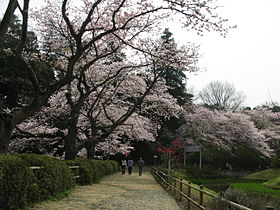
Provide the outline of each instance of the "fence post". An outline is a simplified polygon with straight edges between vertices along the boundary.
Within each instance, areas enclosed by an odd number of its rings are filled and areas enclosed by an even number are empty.
[[[176,179],[174,179],[174,196],[176,196]]]
[[[189,184],[188,187],[187,195],[188,197],[188,206],[187,204],[188,208],[189,209],[190,209],[190,205],[191,203],[189,198],[191,198],[191,181],[189,181],[188,184]]]
[[[204,192],[200,191],[200,197],[199,204],[202,205],[203,203],[203,193]],[[203,188],[203,185],[200,185],[200,189],[203,190],[204,186]]]
[[[166,178],[168,178],[166,174],[162,174],[162,176],[163,176],[165,181],[164,184],[164,185],[167,190],[167,185],[168,187],[167,183],[168,179]]]
[[[181,195],[182,189],[182,183],[183,179],[181,177],[180,180],[180,198],[179,198],[181,202],[182,198],[182,193]]]
[[[169,191],[173,190],[172,189],[172,185],[170,175],[168,175],[168,181]]]

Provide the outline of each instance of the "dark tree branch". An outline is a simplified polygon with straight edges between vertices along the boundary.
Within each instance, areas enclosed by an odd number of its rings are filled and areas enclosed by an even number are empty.
[[[29,4],[29,0],[24,0],[24,6],[22,11],[21,9],[22,17],[22,25],[21,40],[19,45],[17,51],[18,54],[22,54],[22,52],[26,44],[28,29],[28,16]]]

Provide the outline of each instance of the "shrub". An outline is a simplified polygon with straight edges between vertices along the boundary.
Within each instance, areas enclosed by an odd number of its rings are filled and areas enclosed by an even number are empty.
[[[276,156],[274,157],[272,157],[271,160],[271,167],[274,168],[280,168],[280,158]]]
[[[266,206],[272,206],[276,209],[279,209],[280,205],[279,201],[268,196],[264,195],[260,195],[252,194],[248,192],[238,189],[234,189],[230,188],[224,193],[223,197],[226,199],[242,205],[255,210],[262,210],[266,208]],[[224,202],[219,199],[214,199],[208,205],[210,206],[207,208],[213,210],[228,209],[228,205]],[[233,209],[237,209],[235,208],[230,208]]]
[[[118,164],[116,161],[102,160],[79,159],[78,159],[70,161],[66,161],[66,165],[67,163],[70,167],[71,166],[75,165],[80,166],[79,172],[80,178],[76,181],[78,181],[78,183],[83,185],[90,184],[97,182],[100,178],[106,175],[111,174],[118,171]]]
[[[73,188],[75,183],[71,171],[67,165],[63,161],[52,158],[47,156],[43,156],[34,154],[22,154],[17,156],[21,158],[21,159],[25,161],[28,166],[37,166],[43,168],[39,170],[34,170],[33,172],[36,176],[36,183],[38,184],[40,191],[38,195],[40,200],[44,200],[50,197],[58,195],[60,193],[64,192]]]
[[[201,169],[197,166],[196,165],[192,166],[186,166],[185,168],[185,172],[188,177],[193,178],[223,178],[226,177],[222,174],[217,173],[217,171],[213,168],[208,165],[204,165]]]
[[[110,162],[113,167],[113,171],[114,173],[119,171],[119,163],[117,161],[113,161],[111,160]]]
[[[103,176],[117,171],[118,167],[118,163],[114,161],[100,161],[84,159],[79,159],[72,161],[62,161],[50,157],[32,154],[23,154],[14,156],[8,155],[0,155],[0,209],[10,210],[19,209],[23,209],[34,203],[53,197],[60,197],[61,193],[63,194],[72,188],[75,184],[73,175],[80,175],[79,183],[84,184],[90,184],[97,181]],[[69,167],[70,166],[80,166],[79,170],[73,173]],[[42,169],[31,169],[30,166],[36,166]]]
[[[92,184],[94,179],[94,171],[92,166],[88,161],[81,159],[75,159],[77,160],[65,161],[65,162],[67,165],[72,166],[79,166],[79,174],[80,178],[77,181],[78,183],[83,185]]]
[[[104,160],[99,163],[101,164],[105,167],[106,173],[107,174],[111,174],[115,172],[112,164],[110,163],[113,161],[108,160]]]
[[[255,170],[259,168],[259,167],[263,168],[267,168],[265,167],[269,166],[269,159],[268,159],[262,155],[261,154],[261,153],[251,148],[247,147],[245,146],[247,145],[239,145],[236,149],[234,153],[236,154],[232,163],[234,168],[238,168],[248,170]]]
[[[38,200],[36,195],[37,195],[39,191],[39,187],[35,182],[35,177],[31,170],[27,166],[27,165],[23,160],[19,158],[14,156],[4,155],[0,155],[0,205],[2,209],[20,209],[25,207],[32,203],[36,202]]]
[[[207,165],[210,165],[215,168],[225,168],[226,164],[227,163],[231,163],[232,161],[233,156],[229,153],[231,152],[225,150],[221,148],[215,147],[209,147],[204,151],[202,156],[203,158],[203,163]]]

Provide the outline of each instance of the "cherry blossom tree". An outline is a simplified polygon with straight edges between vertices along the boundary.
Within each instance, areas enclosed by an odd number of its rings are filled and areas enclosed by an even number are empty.
[[[224,20],[212,13],[215,7],[211,1],[187,0],[178,1],[162,0],[159,5],[153,1],[145,0],[137,1],[133,0],[116,0],[96,1],[84,0],[72,2],[65,0],[53,1],[47,0],[46,5],[30,14],[28,9],[29,1],[25,0],[22,12],[22,34],[20,38],[21,42],[16,54],[26,66],[33,89],[33,95],[29,103],[23,104],[21,109],[1,110],[0,125],[0,153],[7,152],[11,134],[15,127],[26,119],[35,115],[43,106],[47,104],[50,97],[63,87],[71,82],[78,77],[83,77],[84,73],[91,70],[99,60],[112,55],[121,49],[125,49],[129,51],[137,51],[150,56],[151,51],[145,51],[142,47],[146,40],[142,37],[148,37],[154,34],[160,22],[177,14],[183,26],[201,33],[205,30],[213,30],[225,34],[229,28],[223,27]],[[34,59],[40,59],[53,69],[58,76],[56,83],[52,85],[46,90],[42,90],[37,76],[30,62]],[[32,54],[27,54],[24,47],[26,42],[28,23],[30,17],[36,21],[34,31],[36,31],[39,38],[40,53]],[[4,25],[1,24],[1,36],[4,36],[7,32]],[[7,15],[12,14],[15,6],[7,8]],[[110,42],[114,42],[116,47],[109,49],[106,45]],[[6,20],[1,22],[6,23],[10,20]],[[15,2],[11,0],[10,3]]]
[[[88,97],[81,110],[77,123],[77,136],[74,138],[79,140],[73,143],[78,146],[75,149],[75,153],[86,147],[88,157],[92,158],[96,145],[97,151],[103,150],[107,153],[119,151],[126,152],[131,149],[128,142],[132,140],[149,141],[154,141],[159,124],[158,120],[162,117],[168,118],[168,116],[174,116],[180,111],[180,107],[176,104],[176,100],[168,94],[166,86],[162,83],[158,83],[152,91],[147,95],[140,108],[131,113],[131,109],[136,105],[127,99],[138,97],[140,91],[145,91],[146,82],[140,77],[134,74],[129,76],[126,80],[121,79],[121,84],[117,84],[116,77],[113,84],[108,84],[101,89],[94,92]],[[49,107],[45,107],[38,115],[41,119],[34,123],[35,119],[33,118],[19,125],[20,129],[40,136],[44,135],[56,132],[60,129],[50,126],[52,125],[47,123],[58,116],[59,118],[62,112],[64,116],[71,116],[71,106],[67,102],[65,94],[69,94],[67,88],[51,98]],[[155,117],[151,119],[144,117],[149,113],[153,112],[154,116],[159,115],[160,117]],[[69,126],[68,129],[59,131],[69,134]],[[80,93],[72,91],[72,95]],[[80,97],[72,97],[77,100]],[[131,92],[127,93],[128,87]],[[134,88],[129,88],[132,84]],[[119,86],[117,90],[115,86]],[[74,88],[70,90],[78,90]]]
[[[258,106],[251,110],[244,110],[244,113],[248,115],[250,119],[265,137],[267,143],[270,147],[274,149],[275,153],[278,149],[280,141],[280,116],[278,112],[274,112],[272,111],[274,110],[269,107],[265,106],[266,107]]]
[[[201,144],[205,146],[210,145],[214,145],[225,149],[230,151],[236,146],[244,144],[259,151],[265,155],[270,156],[271,150],[266,141],[266,139],[262,132],[259,131],[255,126],[248,115],[240,113],[236,113],[231,111],[223,111],[211,110],[202,106],[196,106],[193,112],[186,112],[186,124],[181,127],[180,130],[187,139],[188,143],[197,143]]]
[[[137,52],[138,60],[135,64],[130,63],[106,61],[103,59],[94,66],[95,70],[81,74],[72,82],[72,86],[67,88],[66,98],[67,102],[70,106],[67,138],[65,147],[66,151],[66,158],[71,159],[75,158],[77,152],[86,146],[88,157],[92,158],[93,156],[96,144],[107,139],[115,130],[119,126],[129,119],[140,107],[143,115],[148,116],[152,114],[154,125],[158,126],[158,119],[166,119],[170,117],[169,111],[171,106],[175,110],[178,106],[173,98],[168,94],[163,94],[167,91],[163,77],[166,72],[165,68],[158,68],[164,66],[175,66],[190,71],[197,71],[195,66],[197,55],[196,48],[189,48],[186,52],[183,48],[177,49],[176,44],[164,43],[161,40],[157,46],[155,42],[148,44],[155,46],[151,49],[156,49],[157,57],[153,57],[153,50],[146,48],[145,51],[150,53],[142,56]],[[88,121],[84,120],[87,124],[83,126],[83,139],[80,145],[76,146],[76,140],[78,133],[78,125],[81,111],[84,107]],[[141,121],[139,116],[137,121],[131,122],[130,125],[138,125],[142,129],[143,125],[134,122]],[[138,139],[142,139],[146,136],[141,131],[142,137],[138,135]],[[177,54],[170,57],[169,53]],[[149,141],[155,138],[150,136]],[[103,123],[102,127],[98,121]],[[156,120],[155,116],[160,116]],[[157,98],[160,94],[161,98]],[[150,125],[149,127],[155,127]]]

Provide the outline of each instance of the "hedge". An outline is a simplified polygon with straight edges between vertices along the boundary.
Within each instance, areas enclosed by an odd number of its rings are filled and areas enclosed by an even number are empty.
[[[64,192],[73,188],[75,184],[75,181],[72,174],[71,170],[68,165],[66,165],[63,161],[46,156],[44,156],[33,154],[22,154],[17,156],[26,162],[29,167],[34,166],[42,167],[42,170],[34,170],[33,173],[35,174],[36,180],[35,182],[37,183],[40,189],[38,199],[41,201],[57,195],[62,192]]]
[[[80,184],[91,184],[97,182],[101,177],[118,171],[118,162],[106,160],[106,161],[97,160],[79,159],[71,161],[64,161],[55,159],[50,157],[32,154],[22,154],[20,155],[0,155],[0,209],[10,210],[19,209],[23,209],[33,204],[47,199],[51,197],[55,197],[73,188],[75,184],[74,176],[80,175],[80,178],[76,181]],[[79,170],[74,168],[73,172],[68,166],[80,166]],[[40,170],[36,169],[32,170],[30,166],[36,166],[41,168]]]
[[[102,177],[106,175],[114,173],[118,171],[119,167],[118,163],[116,161],[106,160],[100,160],[80,159],[75,159],[77,160],[64,161],[70,166],[79,166],[79,174],[80,178],[76,181],[80,184],[85,185],[95,183]]]
[[[38,201],[32,197],[37,194],[38,194],[39,190],[38,186],[35,182],[35,177],[31,170],[27,166],[26,162],[21,159],[22,158],[12,156],[0,155],[0,205],[2,209],[17,209],[22,208],[33,202]]]

